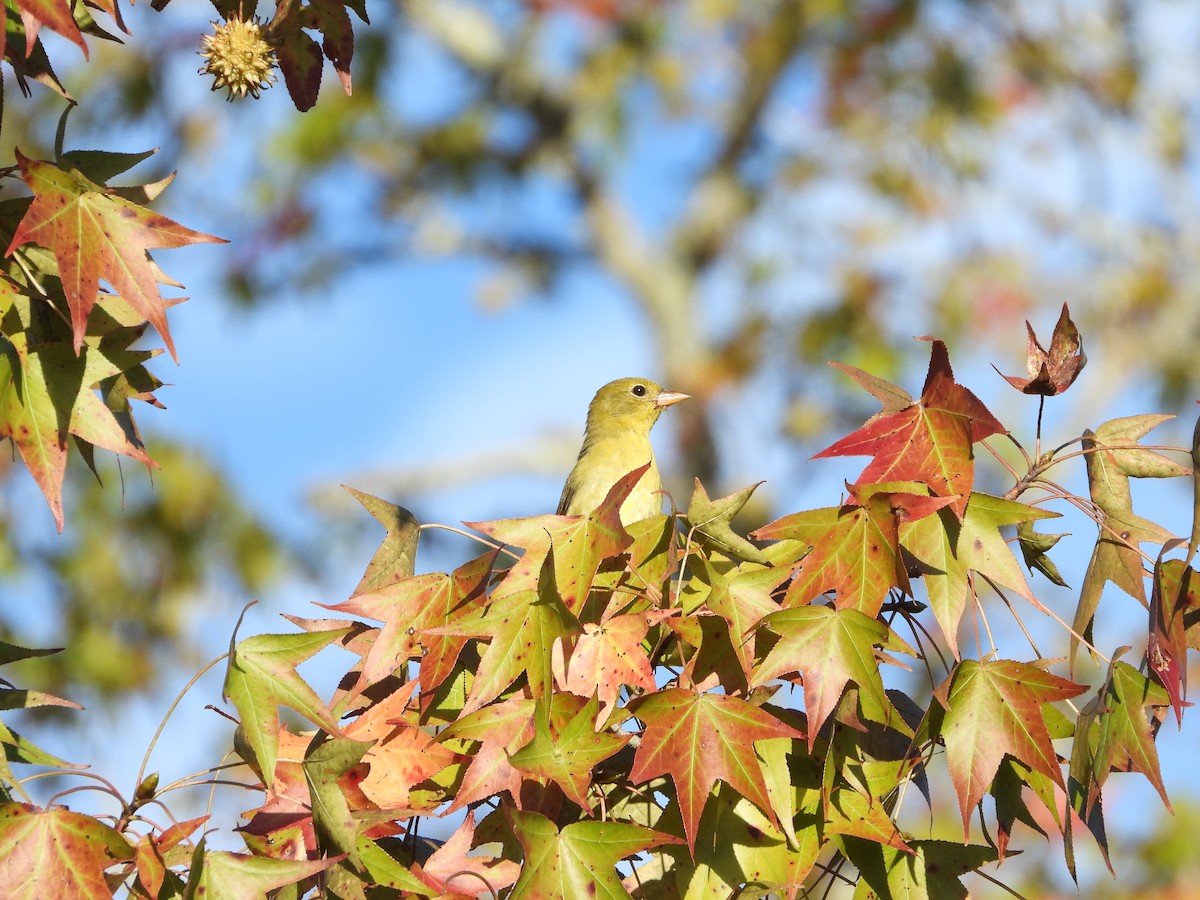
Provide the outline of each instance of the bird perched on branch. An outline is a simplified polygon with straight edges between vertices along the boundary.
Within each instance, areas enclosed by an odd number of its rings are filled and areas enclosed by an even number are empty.
[[[620,520],[626,525],[662,511],[661,482],[649,437],[651,430],[664,408],[690,398],[688,394],[665,390],[655,382],[642,378],[622,378],[606,384],[596,394],[589,407],[583,444],[576,463],[565,483],[557,512],[561,515],[585,515],[591,513],[604,499],[619,479],[647,463],[651,466],[637,483],[620,508]]]

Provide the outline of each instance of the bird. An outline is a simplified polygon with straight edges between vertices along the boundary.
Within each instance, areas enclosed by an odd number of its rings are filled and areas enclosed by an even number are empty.
[[[690,398],[689,394],[667,390],[647,378],[628,377],[615,380],[600,388],[589,405],[583,442],[576,462],[565,483],[557,511],[558,515],[587,515],[599,506],[615,483],[630,472],[648,463],[650,467],[642,476],[620,508],[620,519],[624,526],[662,512],[661,482],[650,439],[650,431],[665,408]]]

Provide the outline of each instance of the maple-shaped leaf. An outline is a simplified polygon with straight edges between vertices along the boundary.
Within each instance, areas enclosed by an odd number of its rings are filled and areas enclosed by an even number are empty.
[[[365,759],[371,766],[369,775],[359,783],[359,787],[370,800],[382,809],[411,808],[420,806],[411,799],[412,788],[435,775],[458,759],[458,755],[421,729],[414,727],[396,726],[368,752]]]
[[[808,718],[808,744],[811,751],[819,731],[840,700],[846,685],[851,682],[859,686],[859,701],[864,717],[906,733],[910,731],[885,694],[874,647],[880,647],[914,656],[916,652],[884,623],[852,609],[836,609],[824,606],[805,606],[773,613],[764,620],[766,627],[781,637],[755,671],[752,684],[759,687],[787,672],[803,673],[805,708]]]
[[[805,880],[815,864],[824,842],[817,827],[801,827],[794,847],[777,826],[752,803],[724,784],[719,784],[703,811],[695,849],[671,845],[662,847],[625,879],[624,884],[635,898],[724,898],[734,896],[779,896],[792,900],[801,895]],[[676,807],[672,806],[654,827],[675,835],[682,827]]]
[[[729,693],[744,693],[750,686],[736,645],[737,641],[727,620],[712,613],[701,610],[694,614],[668,619],[667,624],[684,646],[681,651],[686,661],[679,683],[703,692],[722,685]]]
[[[256,635],[237,643],[231,651],[222,695],[233,702],[241,717],[241,723],[266,787],[270,789],[274,776],[279,720],[278,707],[283,704],[335,735],[341,735],[341,729],[328,708],[296,670],[296,666],[349,632],[349,627],[324,632]]]
[[[732,519],[745,505],[762,481],[715,501],[710,500],[700,480],[696,477],[693,495],[685,517],[688,527],[718,549],[738,559],[763,564],[768,562],[762,551],[732,529]]]
[[[655,846],[678,842],[678,838],[629,823],[591,821],[577,822],[558,829],[550,819],[532,812],[507,811],[513,831],[524,850],[525,861],[519,878],[508,896],[513,900],[539,900],[552,897],[573,898],[603,898],[613,900],[631,897],[622,885],[615,868],[620,860]]]
[[[552,650],[556,641],[582,631],[581,625],[563,603],[554,581],[554,553],[552,549],[545,558],[537,591],[523,591],[495,600],[482,611],[464,616],[445,626],[425,630],[429,633],[455,635],[489,641],[481,660],[462,714],[477,710],[497,697],[523,674],[530,691],[535,697],[544,695],[552,684]]]
[[[87,322],[103,279],[158,331],[173,358],[178,359],[166,320],[166,304],[158,290],[156,271],[147,252],[152,249],[173,248],[201,242],[225,242],[221,239],[188,228],[121,197],[116,191],[91,181],[76,170],[66,171],[49,162],[32,160],[15,150],[22,175],[35,197],[16,230],[6,256],[25,243],[33,241],[53,251],[71,315],[76,353],[82,348]]]
[[[839,787],[829,791],[829,800],[825,808],[826,828],[829,833],[852,837],[856,837],[904,851],[909,851],[908,845],[882,801],[877,798],[864,796],[860,791]]]
[[[646,724],[629,778],[637,784],[668,773],[674,782],[689,849],[695,849],[699,819],[714,784],[720,779],[760,808],[774,821],[760,764],[751,749],[756,741],[780,737],[803,738],[802,734],[761,709],[737,697],[715,694],[700,694],[679,687],[645,696],[630,704],[631,711]]]
[[[573,614],[578,615],[588,597],[592,582],[602,562],[626,551],[633,540],[620,523],[620,506],[649,466],[642,466],[619,479],[599,506],[586,516],[547,515],[489,522],[469,522],[465,524],[507,545],[525,549],[525,554],[511,567],[492,593],[492,600],[497,601],[510,594],[537,587],[545,558],[552,554],[554,563],[553,575],[562,601]]]
[[[775,590],[796,571],[796,566],[761,567],[753,563],[743,563],[727,571],[719,571],[712,562],[704,560],[710,590],[704,602],[708,609],[725,620],[728,626],[733,651],[742,667],[742,677],[746,682],[750,682],[757,643],[755,626],[766,616],[779,610],[772,596]]]
[[[1117,661],[1111,666],[1108,677],[1100,693],[1100,707],[1095,719],[1095,748],[1093,760],[1093,780],[1096,790],[1089,795],[1089,811],[1110,771],[1136,771],[1144,774],[1157,791],[1170,812],[1171,806],[1163,782],[1147,707],[1164,707],[1171,703],[1166,691],[1126,663]]]
[[[0,439],[10,437],[47,501],[59,531],[63,528],[62,488],[66,468],[69,434],[89,444],[131,457],[149,466],[155,465],[139,442],[135,442],[94,390],[101,380],[122,374],[120,366],[89,346],[76,356],[68,345],[58,342],[31,344],[26,333],[10,334],[0,350]],[[0,277],[0,294],[13,285]]]
[[[1153,427],[1155,417],[1137,417],[1140,421],[1133,423],[1119,420],[1103,425],[1095,432],[1085,430],[1082,444],[1085,454],[1091,500],[1100,514],[1098,539],[1085,573],[1073,622],[1068,657],[1072,666],[1078,649],[1078,633],[1090,640],[1092,623],[1105,585],[1110,581],[1145,605],[1147,601],[1140,546],[1143,542],[1165,543],[1174,536],[1166,529],[1134,513],[1130,477],[1122,467],[1129,459],[1118,456],[1119,447],[1127,447]]]
[[[365,890],[390,890],[398,892],[401,897],[430,897],[433,891],[414,869],[410,869],[383,848],[379,843],[360,832],[357,843],[357,852],[365,874],[359,885],[355,885],[337,896],[361,896]],[[443,900],[460,900],[455,894],[448,894]]]
[[[471,853],[475,830],[474,812],[469,812],[458,828],[416,871],[417,876],[430,887],[442,895],[457,894],[476,897],[481,884],[486,884],[494,894],[511,885],[517,880],[522,867],[511,860]]]
[[[569,799],[590,813],[593,807],[587,796],[595,767],[625,746],[631,735],[597,731],[598,700],[593,695],[563,727],[551,730],[551,722],[544,703],[539,704],[535,722],[535,733],[532,741],[509,758],[514,768],[557,783]]]
[[[1043,710],[1044,705],[1077,696],[1088,688],[1031,665],[1013,660],[976,661],[963,659],[934,693],[945,712],[938,731],[944,742],[952,781],[959,798],[965,838],[973,808],[987,791],[1006,753],[1053,780],[1060,787],[1065,787],[1058,760],[1052,745]]]
[[[374,591],[413,575],[420,529],[419,524],[410,511],[381,499],[343,484],[343,488],[358,500],[369,513],[384,526],[387,532],[386,537],[374,554],[362,578],[350,598]]]
[[[894,897],[909,900],[966,900],[971,895],[959,879],[997,859],[997,849],[984,845],[965,845],[949,841],[927,840],[909,841],[907,853],[895,847],[852,837],[841,840],[847,857],[858,869],[861,880],[854,900],[889,900]]]
[[[357,855],[357,826],[340,779],[358,765],[363,756],[373,745],[368,741],[357,741],[347,738],[333,738],[320,744],[305,755],[302,765],[311,800],[314,827],[322,849],[327,854],[341,854],[357,865],[362,864]]]
[[[1179,577],[1171,577],[1181,570],[1175,569],[1164,579],[1164,555],[1185,543],[1180,538],[1173,538],[1163,545],[1154,568],[1153,584],[1149,605],[1149,635],[1147,649],[1147,659],[1150,670],[1161,685],[1165,688],[1176,716],[1177,723],[1181,725],[1187,682],[1187,656],[1188,642],[1185,617],[1190,585],[1190,569],[1184,569]]]
[[[1000,529],[1004,527],[1060,515],[1013,501],[973,491],[960,521],[944,513],[902,525],[900,531],[902,546],[919,562],[931,607],[951,651],[958,657],[958,630],[970,593],[968,573],[974,571],[985,576],[995,585],[1011,589],[1035,606],[1041,606],[1030,589],[1018,562]]]
[[[267,900],[269,892],[300,882],[336,865],[343,857],[337,856],[316,860],[285,860],[221,851],[212,851],[204,854],[195,888],[195,895],[214,898],[235,897],[241,900]]]
[[[117,860],[130,860],[134,850],[117,831],[89,816],[60,807],[41,809],[26,804],[0,803],[0,895],[9,898],[69,897],[74,898],[110,898],[112,894],[105,881],[104,872]]]
[[[813,549],[803,557],[799,571],[788,587],[784,605],[791,607],[800,606],[827,591],[836,591],[835,603],[840,608],[853,608],[872,618],[878,614],[888,594],[894,587],[911,594],[905,564],[899,550],[899,527],[901,523],[921,519],[954,502],[952,498],[931,497],[909,492],[887,490],[888,485],[862,485],[849,487],[850,497],[844,506],[794,513],[758,529],[752,534],[761,539],[782,539],[806,544]]]
[[[195,831],[209,819],[207,815],[173,824],[159,835],[151,833],[143,835],[135,848],[135,863],[139,881],[152,897],[177,895],[182,896],[184,891],[184,883],[168,865],[167,856]],[[162,891],[167,885],[167,893]]]
[[[371,590],[357,593],[347,601],[334,605],[319,604],[329,609],[375,619],[385,623],[368,647],[363,659],[358,679],[349,692],[352,697],[389,676],[413,656],[419,656],[423,706],[427,708],[435,690],[450,673],[466,638],[452,635],[435,635],[427,631],[480,608],[485,598],[485,591],[498,551],[491,551],[462,565],[452,573],[429,573],[404,577]]]
[[[1016,376],[1002,376],[1012,385],[1024,393],[1046,396],[1053,396],[1064,392],[1075,380],[1087,361],[1082,344],[1082,338],[1075,324],[1070,317],[1068,307],[1065,302],[1053,332],[1049,351],[1042,347],[1031,324],[1027,321],[1027,379]]]
[[[522,698],[514,698],[493,704],[459,718],[440,733],[438,739],[443,742],[478,741],[481,746],[470,755],[470,761],[447,814],[508,790],[515,803],[519,803],[522,774],[510,764],[510,757],[533,738],[535,701]]]
[[[654,691],[657,687],[648,655],[642,644],[651,625],[673,614],[674,610],[656,610],[648,612],[606,616],[598,624],[588,623],[583,626],[583,633],[563,648],[556,658],[556,676],[565,690],[583,697],[597,696],[600,704],[597,728],[606,722],[616,706],[622,687],[628,685],[646,691]]]
[[[973,483],[974,469],[973,444],[993,434],[1005,433],[1006,429],[969,390],[955,382],[944,342],[933,340],[929,369],[921,398],[903,409],[874,418],[861,428],[817,454],[813,458],[866,455],[874,458],[859,477],[857,484],[914,481],[927,485],[934,496],[954,498],[951,507],[961,518]]]

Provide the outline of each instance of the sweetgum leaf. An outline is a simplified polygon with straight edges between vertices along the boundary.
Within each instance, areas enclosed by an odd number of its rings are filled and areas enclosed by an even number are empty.
[[[946,512],[902,525],[900,531],[902,544],[920,565],[931,607],[951,651],[958,657],[958,630],[969,596],[968,572],[976,571],[998,585],[1013,590],[1035,606],[1039,605],[1000,529],[1007,526],[1053,517],[1059,514],[973,491],[960,522]]]
[[[238,898],[242,900],[267,900],[269,892],[300,882],[337,864],[344,857],[338,856],[309,861],[277,859],[222,851],[212,851],[203,855],[203,862],[196,880],[189,878],[189,885],[196,884],[196,895],[211,898]]]
[[[588,812],[593,810],[587,794],[595,767],[625,746],[631,736],[596,731],[599,703],[593,695],[565,725],[552,733],[545,704],[538,704],[533,741],[509,757],[514,768],[557,783],[568,798]]]
[[[842,842],[848,858],[858,869],[861,877],[854,895],[855,900],[890,900],[895,897],[910,900],[965,900],[970,896],[960,878],[997,859],[997,850],[985,845],[965,845],[947,841],[921,840],[909,842],[910,852],[857,838],[844,838]]]
[[[635,824],[594,821],[577,822],[558,829],[551,820],[537,813],[505,810],[514,831],[524,850],[525,862],[509,897],[513,900],[539,900],[550,897],[619,899],[631,897],[619,880],[615,867],[621,859],[662,844],[679,842],[677,838]]]
[[[945,744],[952,782],[958,795],[966,839],[972,810],[987,791],[1006,753],[1066,789],[1048,730],[1043,705],[1076,696],[1086,691],[1086,687],[1061,678],[1029,664],[1010,660],[977,661],[962,660],[934,694],[945,711],[939,733]]]
[[[223,695],[234,703],[240,715],[247,740],[260,767],[264,785],[269,789],[273,784],[279,726],[278,706],[285,705],[336,736],[341,734],[341,728],[327,707],[297,671],[295,667],[349,632],[349,627],[322,632],[255,635],[236,644],[230,655]]]
[[[750,748],[759,740],[782,737],[802,738],[802,734],[764,711],[736,697],[714,694],[699,694],[680,687],[641,697],[629,706],[646,725],[629,778],[638,784],[668,773],[675,784],[689,849],[694,849],[700,817],[713,785],[721,779],[760,808],[774,821],[761,767]]]
[[[961,518],[973,481],[974,467],[973,444],[993,434],[1005,433],[1006,429],[969,390],[955,382],[944,342],[934,340],[930,365],[920,400],[900,410],[875,417],[862,427],[814,456],[820,457],[867,455],[874,458],[855,483],[862,484],[902,481],[921,481],[936,496],[953,498],[952,508]]]
[[[455,892],[470,895],[477,891],[482,884],[488,884],[494,891],[498,891],[514,883],[519,876],[521,867],[511,860],[471,852],[475,833],[474,812],[468,814],[455,832],[421,867],[418,877],[436,891],[443,893]]]
[[[555,641],[580,632],[582,627],[560,598],[554,582],[554,553],[552,549],[545,558],[537,591],[523,591],[495,600],[483,611],[464,616],[445,626],[426,630],[433,634],[447,634],[489,640],[473,682],[463,713],[473,712],[493,700],[523,674],[533,696],[543,696],[551,683],[551,654]]]
[[[103,279],[156,328],[174,359],[178,360],[166,321],[166,303],[158,291],[156,275],[147,251],[160,248],[174,248],[200,242],[225,242],[219,238],[192,230],[119,196],[113,190],[96,183],[76,170],[67,171],[49,162],[31,160],[16,150],[22,176],[33,192],[34,200],[18,226],[6,254],[31,240],[53,251],[70,311],[76,352],[82,347],[89,314],[96,300]]]
[[[1170,702],[1167,692],[1125,662],[1115,662],[1102,689],[1100,709],[1096,717],[1096,746],[1093,762],[1093,781],[1097,790],[1089,797],[1088,808],[1094,803],[1110,771],[1136,771],[1145,775],[1159,794],[1168,811],[1172,811],[1162,778],[1154,740],[1146,710],[1148,706],[1166,707]]]
[[[898,588],[905,594],[911,594],[905,563],[899,552],[899,523],[925,518],[939,507],[953,504],[953,498],[936,498],[900,491],[887,490],[888,485],[863,485],[850,487],[851,496],[843,507],[814,510],[792,514],[756,530],[754,536],[763,539],[782,539],[813,548],[802,559],[799,572],[789,585],[784,605],[795,607],[809,602],[826,591],[836,591],[835,603],[840,608],[853,608],[870,617],[877,616],[891,588]]]
[[[774,897],[778,896],[793,900],[801,895],[805,880],[815,864],[823,844],[812,815],[802,820],[798,844],[793,848],[778,827],[752,803],[724,784],[719,784],[704,810],[694,850],[670,845],[661,848],[624,881],[625,886],[637,898],[678,898]],[[681,829],[677,809],[672,806],[656,828],[674,833]]]
[[[909,734],[910,730],[886,696],[873,647],[877,646],[913,655],[913,649],[882,622],[852,609],[835,609],[824,606],[804,606],[773,613],[764,620],[765,627],[780,635],[780,639],[756,669],[752,684],[760,686],[787,672],[799,671],[803,674],[805,707],[808,718],[808,743],[811,752],[823,724],[836,707],[847,684],[853,681],[860,689],[859,699],[864,717]]]
[[[1179,477],[1191,474],[1191,469],[1157,452],[1138,445],[1138,441],[1151,430],[1175,416],[1167,414],[1145,414],[1110,420],[1099,426],[1091,436],[1091,443],[1096,449],[1105,448],[1104,462],[1130,477]]]
[[[731,520],[742,509],[762,481],[715,501],[710,500],[698,477],[695,481],[694,492],[685,517],[688,525],[722,551],[742,560],[763,564],[768,562],[762,551],[732,529]]]
[[[1074,381],[1086,363],[1087,357],[1083,350],[1081,335],[1070,317],[1068,307],[1065,302],[1052,335],[1050,351],[1042,347],[1030,323],[1026,322],[1028,335],[1027,350],[1027,370],[1030,377],[1003,376],[1012,385],[1026,394],[1053,396],[1064,392]]]
[[[93,818],[61,807],[53,807],[44,810],[24,804],[6,803],[0,807],[0,896],[17,900],[52,897],[91,898],[111,898],[112,894],[105,881],[104,872],[117,860],[130,860],[134,850],[118,832]]]
[[[59,531],[63,528],[62,488],[67,458],[67,434],[149,465],[155,465],[143,448],[131,440],[124,428],[93,390],[99,380],[120,373],[120,369],[94,350],[79,348],[82,358],[72,353],[69,345],[53,343],[31,346],[23,332],[0,340],[0,438],[10,437],[47,500]]]
[[[1185,613],[1188,597],[1186,593],[1187,583],[1164,577],[1164,555],[1184,543],[1181,539],[1173,538],[1163,545],[1154,568],[1152,591],[1149,606],[1149,635],[1147,649],[1147,661],[1152,674],[1165,688],[1180,725],[1186,696],[1188,639],[1186,630]]]
[[[334,738],[322,743],[306,755],[302,767],[311,800],[314,826],[324,852],[344,855],[356,865],[362,864],[357,852],[357,828],[343,788],[337,781],[358,764],[373,742],[352,740],[347,738]]]
[[[19,0],[18,5],[29,43],[35,41],[41,25],[45,25],[78,46],[87,60],[89,56],[88,48],[72,11],[72,5],[66,0]]]
[[[1139,544],[1146,542],[1164,543],[1174,537],[1166,529],[1134,513],[1129,476],[1122,469],[1114,450],[1097,441],[1095,433],[1085,429],[1082,446],[1086,452],[1086,462],[1091,500],[1100,512],[1100,534],[1085,574],[1073,622],[1068,654],[1069,663],[1073,666],[1079,643],[1076,633],[1090,639],[1092,622],[1099,605],[1104,586],[1110,581],[1145,605],[1147,601]]]
[[[342,487],[355,497],[371,515],[383,525],[387,531],[386,537],[376,552],[351,596],[352,598],[376,590],[413,575],[415,568],[415,558],[420,531],[418,521],[408,510],[343,484]]]

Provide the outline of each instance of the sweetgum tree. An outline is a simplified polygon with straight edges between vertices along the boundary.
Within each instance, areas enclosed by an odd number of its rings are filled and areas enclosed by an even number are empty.
[[[243,788],[261,798],[238,829],[245,852],[205,850],[206,817],[165,825],[148,812],[190,781],[162,787],[153,773],[140,782],[110,822],[70,807],[64,794],[34,806],[11,764],[2,772],[10,801],[0,808],[0,887],[13,896],[72,886],[82,896],[214,896],[611,897],[801,896],[832,882],[853,883],[855,897],[965,897],[972,872],[984,878],[1051,822],[1072,876],[1078,840],[1093,841],[1108,859],[1102,797],[1112,772],[1141,773],[1168,803],[1155,745],[1161,723],[1185,714],[1187,652],[1200,638],[1194,557],[1198,528],[1185,541],[1133,510],[1131,478],[1192,476],[1192,468],[1140,441],[1163,417],[1151,414],[1109,421],[1052,450],[1031,452],[953,375],[947,346],[936,339],[920,396],[849,366],[844,371],[883,403],[879,414],[817,456],[868,455],[868,466],[825,507],[786,515],[743,536],[730,526],[755,486],[714,501],[698,481],[687,510],[621,526],[618,508],[645,470],[633,470],[592,514],[466,523],[483,552],[449,573],[413,574],[422,526],[400,507],[354,491],[389,533],[350,598],[328,606],[333,618],[289,617],[299,630],[237,639],[223,662]],[[1013,549],[1048,580],[1061,583],[1052,551],[1058,536],[1035,530],[1033,523],[1065,514],[1093,520],[1097,542],[1069,624],[1035,595]],[[1029,331],[1028,375],[1008,379],[1040,406],[1069,387],[1084,363],[1081,337],[1064,307],[1047,351]],[[1132,646],[1099,647],[1091,639],[1102,590],[1109,581],[1147,607],[1147,625]],[[932,839],[913,806],[939,802],[944,770],[963,825],[962,840]],[[335,644],[356,659],[336,685],[310,685],[296,666]],[[10,763],[65,766],[7,728],[2,732]],[[985,461],[1013,479],[1002,497],[976,490],[979,448]],[[1026,624],[1044,616],[1060,624],[1054,659],[1040,652]],[[1071,671],[1080,645],[1107,669],[1096,685],[1077,682]],[[996,644],[988,618],[1013,616],[1028,641]],[[1071,465],[1086,467],[1090,496],[1074,496],[1057,479]],[[5,708],[67,702],[10,687]],[[886,671],[924,672],[901,689]],[[38,652],[5,645],[7,661]],[[309,726],[284,728],[280,708]],[[926,797],[900,805],[910,788]]]
[[[1133,509],[1131,478],[1193,478],[1198,450],[1143,444],[1159,414],[1104,421],[1052,449],[1043,450],[1043,404],[1070,388],[1084,365],[1083,340],[1065,305],[1046,349],[1030,327],[1026,375],[1006,377],[1039,407],[1034,435],[1014,436],[954,374],[947,345],[935,339],[920,395],[849,365],[840,369],[882,403],[881,412],[816,456],[869,456],[855,481],[829,490],[829,506],[787,514],[744,535],[731,525],[755,487],[713,501],[698,479],[687,509],[622,527],[617,510],[644,471],[631,471],[592,514],[467,523],[481,552],[449,573],[415,574],[421,524],[400,506],[354,491],[388,533],[353,594],[322,618],[291,617],[295,630],[236,638],[221,663],[237,765],[166,785],[145,769],[128,795],[99,780],[119,812],[105,815],[72,786],[35,804],[28,782],[47,773],[92,779],[0,723],[0,892],[5,896],[280,897],[668,897],[801,896],[844,882],[859,896],[965,897],[969,878],[1004,879],[1003,861],[1051,829],[1074,876],[1078,841],[1094,842],[1108,859],[1102,796],[1113,772],[1141,774],[1168,803],[1155,744],[1163,720],[1183,725],[1188,649],[1200,646],[1195,558],[1200,526],[1185,540]],[[53,160],[18,155],[7,175],[28,189],[0,209],[8,250],[0,285],[0,428],[36,481],[61,529],[64,470],[71,442],[90,465],[96,446],[154,465],[134,423],[132,399],[155,403],[149,351],[133,347],[151,325],[173,355],[162,284],[172,284],[148,253],[212,239],[147,208],[165,183],[120,188],[109,185],[145,156],[65,149],[65,123]],[[232,2],[216,4],[226,21],[204,45],[205,69],[232,95],[256,95],[280,71],[299,109],[313,105],[326,58],[349,90],[353,2],[281,3],[270,22],[249,22]],[[16,2],[3,53],[21,79],[57,84],[37,32],[45,25],[87,51],[85,35],[101,33],[85,4]],[[1033,592],[1026,569],[1060,585],[1052,535],[1034,524],[1060,515],[1095,523],[1096,544],[1069,623]],[[237,831],[243,852],[207,849],[208,816],[179,821],[169,806],[177,791],[203,783],[256,797]],[[1125,646],[1098,646],[1095,624],[1108,583],[1146,607],[1146,627]],[[355,660],[336,684],[310,684],[297,666],[336,644]],[[941,804],[943,790],[961,814],[962,840],[935,839],[914,807]],[[0,710],[73,705],[65,699],[3,683]],[[1076,681],[1081,648],[1102,666],[1096,684]],[[51,653],[0,643],[0,665]],[[1042,618],[1059,626],[1048,655],[1031,636]],[[1062,486],[1070,466],[1086,470],[1087,497]],[[1011,615],[1025,639],[1016,642],[988,623]],[[118,23],[116,3],[96,3]]]

